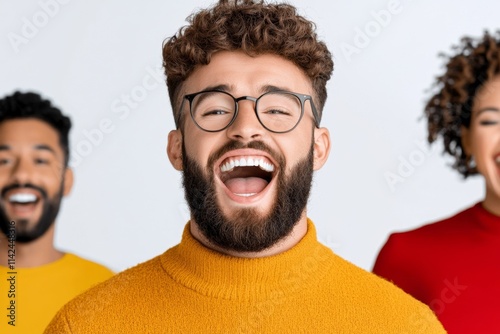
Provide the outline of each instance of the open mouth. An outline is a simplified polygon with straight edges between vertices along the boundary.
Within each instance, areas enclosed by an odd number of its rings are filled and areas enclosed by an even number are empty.
[[[263,156],[233,156],[223,160],[220,166],[220,172],[219,177],[229,191],[237,196],[244,197],[251,197],[263,192],[275,176],[275,165],[267,158]]]
[[[33,213],[37,205],[40,201],[40,196],[30,191],[18,190],[14,190],[16,191],[11,191],[6,194],[5,199],[12,212],[13,216],[24,216],[29,215]]]

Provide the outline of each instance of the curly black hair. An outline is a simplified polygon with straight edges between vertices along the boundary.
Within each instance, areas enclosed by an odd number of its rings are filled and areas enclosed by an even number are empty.
[[[49,100],[43,99],[39,94],[32,92],[24,92],[15,91],[12,95],[8,95],[0,99],[0,123],[10,119],[29,118],[33,118],[41,120],[47,123],[55,129],[59,135],[59,142],[65,155],[65,166],[67,167],[69,159],[69,132],[71,128],[71,122],[70,118],[62,114],[60,110],[54,106],[52,104]]]
[[[479,173],[471,162],[472,158],[465,153],[461,140],[461,126],[469,129],[474,99],[480,88],[489,80],[500,73],[500,31],[492,35],[487,30],[480,38],[463,37],[459,45],[453,47],[454,55],[441,54],[446,60],[446,70],[444,74],[436,78],[433,87],[437,92],[428,101],[425,107],[425,113],[428,123],[428,142],[433,143],[440,135],[443,139],[444,151],[455,158],[452,167],[465,177]]]

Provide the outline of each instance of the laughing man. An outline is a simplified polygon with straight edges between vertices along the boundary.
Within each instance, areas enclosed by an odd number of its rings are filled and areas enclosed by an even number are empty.
[[[325,164],[330,150],[329,132],[320,123],[326,96],[326,84],[333,70],[332,57],[325,44],[317,40],[313,23],[298,15],[294,7],[287,4],[268,4],[258,1],[223,0],[210,8],[201,10],[189,18],[189,24],[163,44],[164,67],[177,130],[170,131],[167,152],[174,168],[182,172],[186,199],[192,216],[186,226],[180,243],[159,256],[122,273],[73,300],[61,310],[45,333],[388,333],[444,333],[442,327],[428,308],[391,284],[349,263],[318,242],[313,222],[307,218],[306,209],[313,173]]]

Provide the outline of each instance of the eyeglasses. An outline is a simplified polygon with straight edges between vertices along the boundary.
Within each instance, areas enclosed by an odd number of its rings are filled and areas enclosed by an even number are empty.
[[[313,114],[315,124],[319,129],[319,116],[314,104],[311,96],[285,91],[271,91],[263,94],[257,98],[249,96],[243,96],[236,98],[227,92],[216,90],[208,90],[186,95],[185,94],[184,99],[188,100],[190,105],[190,114],[195,124],[201,129],[208,132],[218,132],[223,130],[230,126],[235,120],[239,112],[238,101],[249,100],[254,102],[254,110],[258,120],[263,127],[269,131],[275,133],[284,133],[292,131],[299,123],[303,116],[304,112],[304,105],[305,101],[309,100]]]

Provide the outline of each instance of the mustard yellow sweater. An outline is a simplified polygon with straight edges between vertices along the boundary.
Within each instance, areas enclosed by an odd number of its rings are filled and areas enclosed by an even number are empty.
[[[0,334],[37,334],[42,333],[59,309],[72,299],[90,287],[111,277],[113,273],[108,269],[98,264],[79,257],[73,254],[67,253],[61,258],[49,264],[30,268],[17,268],[11,269],[0,265]]]
[[[103,333],[274,333],[420,333],[425,334],[446,333],[430,309],[390,283],[349,263],[318,242],[313,224],[309,220],[307,234],[294,248],[281,254],[269,257],[253,259],[231,257],[207,249],[192,237],[187,225],[180,244],[168,250],[163,254],[113,277],[74,299],[59,311],[45,332],[52,334],[67,333],[80,334]]]

